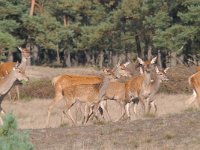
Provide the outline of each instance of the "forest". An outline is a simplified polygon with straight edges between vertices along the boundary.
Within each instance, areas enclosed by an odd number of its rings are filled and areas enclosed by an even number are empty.
[[[178,64],[183,64],[188,66],[192,64],[198,65],[200,57],[200,0],[0,0],[0,58],[1,62],[10,61],[16,61],[20,60],[20,54],[17,48],[19,46],[28,48],[32,55],[29,64],[32,65],[58,66],[62,67],[83,66],[96,66],[101,68],[103,66],[113,66],[119,61],[135,60],[137,56],[147,60],[154,56],[158,56],[158,64],[162,69],[169,65],[174,67]]]

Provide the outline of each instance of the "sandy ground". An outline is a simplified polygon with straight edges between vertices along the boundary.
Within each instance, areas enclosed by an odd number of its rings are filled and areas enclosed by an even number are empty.
[[[50,99],[33,99],[29,101],[19,101],[15,102],[7,100],[3,101],[2,106],[5,110],[8,114],[8,112],[12,112],[16,117],[18,121],[18,127],[21,129],[35,129],[44,128],[46,119],[48,106],[51,101]],[[187,109],[185,105],[185,100],[189,99],[189,95],[185,95],[181,94],[177,95],[158,94],[156,97],[156,103],[158,107],[158,111],[155,117],[172,114],[180,113]],[[52,112],[52,114],[50,120],[50,127],[57,127],[62,126],[61,123],[61,111],[63,107],[64,103],[64,101],[63,101],[58,104],[55,107]],[[121,109],[120,107],[116,102],[112,101],[108,101],[108,109],[109,113],[111,116],[112,120],[117,120],[120,115]],[[79,123],[80,123],[81,117],[80,118],[81,113],[80,108],[79,110],[77,106],[81,106],[79,105],[74,105],[72,109],[73,116],[76,118]],[[134,116],[133,109],[131,109],[131,120],[134,120],[139,119]],[[71,122],[66,118],[65,117],[64,124],[71,126]],[[92,124],[92,122],[91,122],[87,124]],[[146,117],[142,117],[143,119]]]

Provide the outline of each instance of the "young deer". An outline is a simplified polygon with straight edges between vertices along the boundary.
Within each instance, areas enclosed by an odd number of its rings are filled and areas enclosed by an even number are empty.
[[[5,114],[5,113],[2,108],[1,105],[1,104],[3,100],[6,95],[10,90],[17,80],[18,81],[27,81],[30,79],[25,75],[24,71],[22,71],[19,67],[17,63],[14,68],[12,70],[5,78],[0,81],[0,113]],[[1,116],[0,118],[0,122],[3,123]]]
[[[167,81],[168,79],[166,75],[167,71],[169,68],[164,69],[166,70],[160,70],[156,67],[155,66],[156,73],[153,81],[151,82],[150,87],[150,95],[146,98],[148,105],[148,112],[150,112],[151,108],[152,105],[154,108],[156,114],[157,110],[157,107],[154,101],[155,101],[154,97],[158,91],[160,87],[160,85],[162,82],[163,81]]]
[[[0,64],[0,77],[1,79],[5,78],[12,70],[14,66],[15,68],[16,62],[7,62]],[[30,57],[30,52],[25,48],[18,47],[18,48],[21,52],[22,57],[21,62],[19,66],[19,67],[21,70],[21,71],[25,72],[26,69],[27,61]],[[16,84],[16,88],[17,98],[19,101],[20,97],[20,96],[18,84]],[[10,99],[12,99],[11,96],[10,92],[9,95]]]

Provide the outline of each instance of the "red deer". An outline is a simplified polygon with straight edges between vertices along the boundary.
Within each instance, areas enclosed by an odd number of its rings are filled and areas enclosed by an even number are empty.
[[[164,69],[166,70],[160,70],[156,67],[155,66],[156,72],[156,73],[153,81],[151,82],[150,87],[150,95],[146,98],[148,105],[148,112],[150,112],[151,108],[151,106],[153,106],[156,114],[157,110],[157,107],[154,101],[155,101],[155,98],[154,97],[158,91],[160,87],[161,82],[163,81],[167,81],[168,79],[166,75],[167,71],[169,68]]]
[[[105,100],[114,100],[118,102],[122,108],[121,115],[117,121],[123,118],[126,113],[129,118],[130,118],[129,107],[130,103],[135,99],[137,98],[141,99],[141,101],[143,105],[143,107],[145,107],[144,104],[145,105],[142,98],[145,88],[149,87],[149,86],[151,83],[152,82],[151,75],[154,70],[154,66],[156,59],[156,57],[149,61],[145,61],[145,63],[142,59],[138,58],[139,63],[142,65],[143,69],[143,74],[138,76],[132,77],[127,81],[123,82],[118,81],[120,80],[113,81],[115,82],[110,82],[106,90],[105,97],[104,95]],[[107,104],[106,101],[101,101],[100,106],[101,107],[105,109],[107,108]],[[135,107],[134,109],[135,111],[134,112],[136,113]]]
[[[22,71],[19,67],[17,63],[14,68],[12,70],[5,78],[0,81],[0,113],[5,114],[5,113],[2,108],[1,105],[2,102],[7,93],[8,93],[16,81],[27,81],[29,80],[27,76],[25,75],[24,71]],[[3,123],[1,116],[0,119],[1,123]]]
[[[192,103],[196,100],[198,103],[200,107],[200,71],[197,72],[189,77],[188,81],[190,86],[191,86],[193,90],[193,94],[192,95],[186,102],[187,105],[193,104]]]
[[[86,103],[86,108],[85,106],[86,111],[84,113],[84,121],[82,122],[86,123],[91,113],[87,112],[89,111],[93,111],[93,107],[99,103],[103,96],[108,83],[109,83],[109,77],[90,76],[70,75],[62,75],[55,77],[52,81],[55,91],[55,96],[53,100],[50,104],[48,108],[48,114],[46,124],[48,127],[51,113],[52,110],[56,103],[60,102],[64,97],[66,101],[66,105],[64,111],[63,111],[67,116],[73,123],[73,124],[77,124],[70,112],[70,109],[75,102],[76,104],[76,101],[80,101]],[[106,110],[103,111],[106,112]]]
[[[6,62],[1,64],[0,65],[0,77],[1,79],[7,76],[12,70],[12,69],[16,64],[16,62]],[[30,52],[25,48],[18,47],[18,48],[21,52],[22,56],[21,65],[20,63],[19,68],[21,68],[21,69],[24,73],[26,68],[27,59],[30,58]],[[16,84],[17,99],[19,100],[20,98],[19,92],[19,88]],[[10,99],[12,99],[10,93],[9,95]]]
[[[48,113],[46,125],[48,126],[49,125],[49,121],[52,109],[55,105],[55,104],[59,102],[64,98],[66,103],[65,108],[64,106],[63,112],[73,123],[75,126],[77,123],[71,114],[70,109],[73,105],[74,104],[78,101],[85,103],[86,103],[89,108],[90,111],[93,107],[99,103],[101,95],[101,88],[108,83],[107,79],[103,79],[103,77],[99,77],[91,76],[93,77],[87,76],[79,76],[79,78],[73,78],[69,79],[69,77],[65,75],[64,76],[60,76],[60,81],[59,79],[55,80],[55,78],[53,79],[55,92],[55,97],[48,107]],[[84,113],[87,114],[83,117],[85,118],[84,122],[86,122],[87,119],[88,121],[88,113]],[[85,81],[83,80],[86,79]]]

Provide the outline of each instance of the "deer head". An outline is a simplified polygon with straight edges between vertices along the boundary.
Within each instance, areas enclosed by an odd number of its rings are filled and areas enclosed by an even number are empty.
[[[25,72],[20,69],[19,66],[18,61],[13,69],[14,74],[15,78],[19,81],[23,81],[21,82],[25,81],[25,82],[29,81],[29,79],[26,75]]]
[[[125,62],[127,63],[120,63],[122,64],[118,63],[113,69],[105,68],[103,68],[103,72],[107,75],[110,75],[114,77],[112,78],[119,78],[123,76],[126,77],[131,77],[131,74],[127,67],[128,64],[130,64],[130,62]]]
[[[18,47],[18,48],[20,51],[22,55],[22,57],[27,59],[30,58],[30,53],[27,49],[27,48]]]
[[[169,80],[166,74],[168,69],[170,68],[166,68],[165,70],[159,70],[157,66],[155,68],[157,74],[160,78],[162,81],[166,81]]]
[[[155,62],[156,62],[157,58],[158,57],[154,57],[152,60],[144,61],[140,58],[138,57],[137,59],[139,63],[142,67],[143,72],[151,73],[149,72],[153,71]]]

